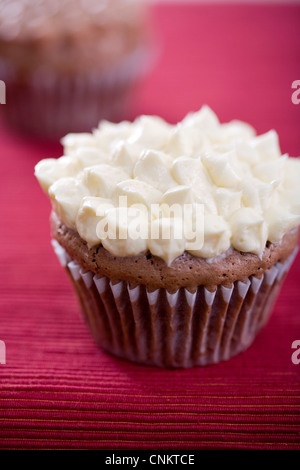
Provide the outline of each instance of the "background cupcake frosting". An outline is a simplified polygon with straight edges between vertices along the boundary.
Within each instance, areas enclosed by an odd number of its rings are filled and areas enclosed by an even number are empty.
[[[50,1],[18,0],[12,1],[0,0],[0,76],[5,81],[7,89],[7,105],[2,111],[3,119],[14,129],[46,139],[57,139],[68,132],[88,130],[97,125],[100,119],[120,120],[128,110],[134,86],[144,74],[149,61],[150,51],[149,31],[145,3],[138,0],[56,0]]]
[[[84,71],[101,67],[111,66],[127,54],[132,52],[140,43],[142,32],[142,26],[143,10],[141,2],[134,0],[73,0],[53,0],[49,1],[41,0],[0,0],[0,37],[1,57],[13,60],[20,71],[30,73],[36,67],[42,71],[50,73],[51,69],[58,70],[67,75],[73,71]],[[29,61],[27,53],[31,56]]]

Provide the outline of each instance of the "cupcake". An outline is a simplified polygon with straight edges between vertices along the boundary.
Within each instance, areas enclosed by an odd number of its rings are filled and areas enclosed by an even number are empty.
[[[0,77],[6,83],[7,93],[7,104],[1,110],[5,120],[17,129],[44,137],[53,138],[61,137],[70,132],[89,131],[98,124],[100,119],[119,120],[125,118],[130,91],[145,68],[148,43],[145,12],[139,0],[58,0],[44,1],[24,0],[0,0]]]
[[[41,160],[35,167],[36,177],[52,202],[51,227],[54,250],[70,278],[79,299],[84,317],[97,343],[109,353],[137,363],[165,367],[187,367],[211,364],[226,360],[247,348],[267,321],[280,288],[297,251],[300,211],[299,196],[300,160],[281,153],[276,132],[272,130],[258,137],[252,127],[240,121],[221,123],[209,107],[204,106],[197,112],[190,113],[175,126],[156,116],[141,116],[133,122],[124,121],[116,125],[105,120],[91,133],[68,134],[63,138],[64,154],[61,158]]]

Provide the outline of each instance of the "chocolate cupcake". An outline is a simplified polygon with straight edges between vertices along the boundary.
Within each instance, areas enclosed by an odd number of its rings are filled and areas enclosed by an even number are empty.
[[[0,77],[6,83],[7,103],[1,110],[6,121],[19,130],[50,138],[61,137],[67,133],[89,131],[102,119],[115,120],[124,119],[131,89],[145,68],[148,45],[145,11],[138,0],[54,0],[50,2],[32,0],[11,2],[7,0],[0,0]]]
[[[54,249],[70,277],[80,302],[85,319],[99,345],[111,354],[142,364],[170,367],[188,367],[208,364],[226,360],[247,348],[267,321],[285,276],[296,254],[300,219],[299,192],[300,160],[281,155],[275,130],[258,137],[250,126],[239,121],[221,124],[209,107],[205,106],[198,112],[189,114],[179,123],[173,126],[155,116],[142,116],[134,121],[115,124],[104,122],[91,134],[70,134],[63,139],[64,157],[44,160],[37,164],[35,173],[43,189],[49,194],[53,207],[51,222]]]

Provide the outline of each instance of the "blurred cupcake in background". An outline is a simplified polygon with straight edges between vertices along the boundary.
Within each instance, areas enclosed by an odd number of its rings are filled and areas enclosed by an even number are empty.
[[[48,138],[58,138],[69,132],[91,130],[102,119],[117,121],[127,117],[130,92],[147,67],[149,48],[147,18],[144,2],[137,0],[26,0],[0,0],[0,79],[6,83],[7,105],[0,107],[4,118],[11,126],[22,131]]]

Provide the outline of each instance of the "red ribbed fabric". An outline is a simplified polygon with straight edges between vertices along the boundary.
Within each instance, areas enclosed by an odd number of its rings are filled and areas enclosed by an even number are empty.
[[[50,206],[33,175],[34,164],[43,157],[60,156],[61,147],[19,137],[2,126],[0,130],[0,216],[1,224],[0,260],[0,340],[6,344],[6,364],[0,364],[0,448],[109,449],[300,449],[300,408],[299,391],[300,366],[291,362],[293,340],[300,340],[299,292],[300,270],[299,256],[292,267],[268,324],[248,350],[227,362],[208,367],[172,371],[134,365],[111,357],[97,348],[79,313],[79,308],[69,280],[54,255],[50,243],[48,217]],[[210,104],[223,122],[234,117],[249,121],[261,132],[274,128],[279,132],[282,152],[300,155],[299,135],[300,105],[291,103],[292,82],[300,78],[299,59],[300,6],[285,4],[281,6],[171,5],[153,8],[153,22],[159,38],[160,50],[156,66],[138,91],[133,115],[143,113],[159,114],[174,122],[191,110],[197,110],[204,103]]]

